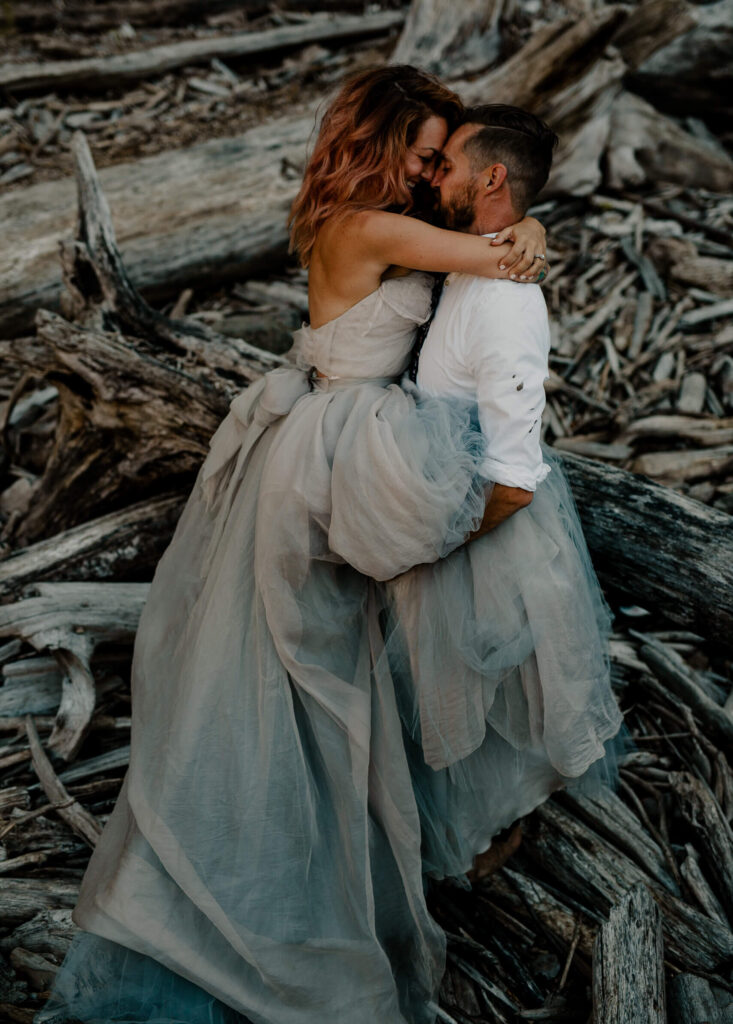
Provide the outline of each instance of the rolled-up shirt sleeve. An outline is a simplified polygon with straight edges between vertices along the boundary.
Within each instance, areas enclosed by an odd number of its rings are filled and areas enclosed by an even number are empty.
[[[542,413],[546,402],[544,383],[548,376],[549,334],[544,299],[539,306],[535,296],[521,296],[522,290],[537,286],[513,284],[500,296],[494,295],[491,301],[477,305],[472,321],[467,354],[476,382],[479,419],[488,445],[482,469],[487,480],[533,492],[551,470],[543,461],[540,442]]]

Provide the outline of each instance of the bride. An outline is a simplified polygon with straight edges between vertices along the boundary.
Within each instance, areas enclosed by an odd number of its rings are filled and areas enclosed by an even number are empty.
[[[610,690],[603,640],[609,622],[572,507],[563,506],[564,535],[551,502],[549,524],[526,523],[521,559],[511,534],[498,559],[494,599],[472,584],[465,550],[482,550],[490,573],[493,536],[463,544],[482,519],[488,483],[478,474],[483,443],[470,407],[404,392],[396,382],[408,363],[416,327],[430,316],[431,271],[465,271],[486,276],[531,275],[533,254],[544,253],[544,231],[531,219],[507,230],[514,247],[439,229],[416,217],[420,181],[430,182],[442,144],[461,118],[460,99],[429,74],[393,65],[350,78],[327,111],[292,214],[292,241],[309,270],[310,323],[294,334],[293,365],[274,370],[236,397],[216,432],[169,546],[159,562],[140,621],[133,655],[131,760],[118,800],[91,859],[72,918],[81,927],[60,969],[50,999],[35,1021],[215,1024],[433,1024],[445,957],[445,935],[425,907],[425,875],[460,879],[502,826],[607,759],[602,743],[618,729],[620,716]],[[533,718],[545,679],[512,675],[532,659],[542,670],[545,648],[534,650],[527,628],[547,613],[545,591],[532,604],[527,582],[558,553],[573,562],[576,606],[559,642],[590,651],[582,683],[572,672],[561,696],[575,703],[568,758],[553,724],[543,733]],[[415,664],[414,650],[433,618],[446,643],[434,664],[444,669],[449,652],[456,698],[470,713],[470,737],[445,709],[446,679]],[[399,576],[413,593],[416,572],[425,588],[418,612],[404,603]],[[461,637],[443,634],[446,623],[460,626]]]

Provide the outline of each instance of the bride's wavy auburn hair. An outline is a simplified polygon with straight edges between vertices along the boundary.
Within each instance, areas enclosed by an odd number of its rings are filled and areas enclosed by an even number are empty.
[[[414,143],[421,125],[433,115],[446,119],[450,134],[460,122],[464,109],[460,98],[431,74],[409,65],[392,65],[359,72],[348,77],[324,114],[315,146],[306,168],[302,185],[289,213],[290,251],[297,251],[302,266],[308,266],[317,234],[326,219],[366,208],[383,209],[399,207],[401,212],[408,212],[412,207],[404,166],[409,147]]]

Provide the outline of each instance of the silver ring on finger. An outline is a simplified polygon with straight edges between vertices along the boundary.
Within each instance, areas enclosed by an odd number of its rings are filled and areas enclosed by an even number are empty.
[[[545,255],[541,254],[535,254],[534,259],[545,260]]]

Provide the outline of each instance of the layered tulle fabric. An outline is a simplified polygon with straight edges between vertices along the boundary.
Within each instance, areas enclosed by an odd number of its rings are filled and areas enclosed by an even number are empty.
[[[470,868],[476,850],[488,845],[489,838],[543,801],[556,788],[580,789],[590,794],[618,783],[618,762],[634,745],[610,685],[608,641],[612,618],[592,566],[574,502],[560,459],[545,447],[544,456],[552,471],[538,487],[531,504],[489,534],[458,549],[436,564],[417,566],[386,585],[386,650],[412,757],[412,774],[421,810],[424,868],[437,877],[458,876]]]
[[[462,548],[465,535],[478,524],[490,484],[477,475],[484,445],[469,404],[409,395],[391,382],[407,363],[415,325],[429,314],[430,278],[419,274],[392,280],[328,326],[297,332],[293,366],[274,371],[236,398],[216,434],[168,548],[159,563],[140,622],[133,655],[131,763],[120,797],[92,856],[73,919],[91,935],[79,939],[62,968],[45,1018],[199,1024],[315,1024],[343,1018],[354,1024],[434,1024],[446,937],[426,909],[424,873],[461,875],[499,829],[596,764],[611,764],[603,746],[621,722],[609,686],[604,642],[607,620],[567,492],[559,484],[486,539]],[[151,1000],[146,991],[157,970],[171,1002]],[[313,380],[313,366],[328,376]]]
[[[44,1009],[34,1017],[35,1024],[73,1024],[78,1020],[90,1024],[246,1024],[252,1024],[249,1019],[156,960],[89,932],[79,931],[74,937],[54,985],[53,992]]]

